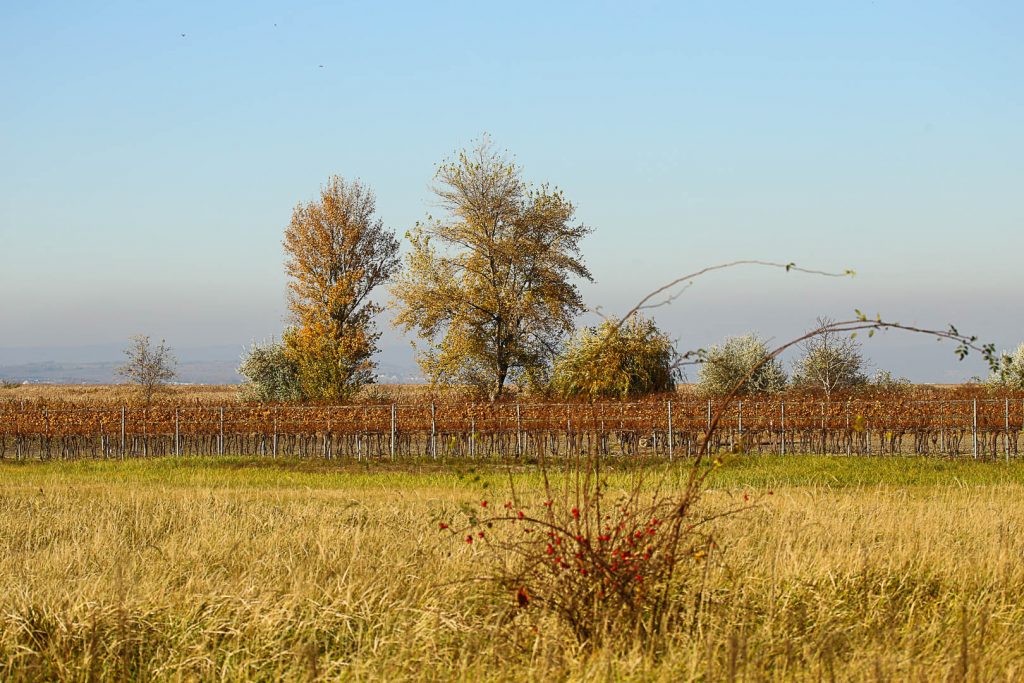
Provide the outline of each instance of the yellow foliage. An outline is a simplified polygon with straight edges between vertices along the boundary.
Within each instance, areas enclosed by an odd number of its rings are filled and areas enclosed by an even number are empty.
[[[373,193],[359,182],[348,183],[334,175],[321,190],[318,200],[296,206],[285,234],[286,268],[289,278],[289,305],[293,326],[284,335],[285,355],[297,365],[302,394],[308,399],[343,400],[350,398],[360,387],[373,381],[375,364],[372,360],[380,334],[374,329],[373,318],[382,309],[367,299],[371,291],[389,278],[398,265],[398,242],[375,216],[375,199]]]
[[[440,185],[434,190],[451,216],[447,221],[429,219],[419,224],[408,234],[412,248],[403,273],[392,289],[399,311],[394,323],[408,331],[415,330],[425,345],[418,357],[422,368],[435,383],[460,383],[476,386],[494,398],[500,397],[507,381],[536,381],[544,376],[564,337],[573,330],[573,317],[583,309],[582,298],[571,277],[591,278],[577,246],[590,229],[572,224],[575,208],[560,192],[544,186],[532,191],[522,180],[519,168],[490,151],[486,140],[471,152],[461,152],[456,160],[443,164],[436,175]]]
[[[674,391],[677,372],[675,363],[677,359],[672,342],[652,321],[637,314],[625,321],[610,318],[595,328],[584,329],[575,336],[555,362],[551,387],[562,397],[611,398],[629,398],[657,392]]]

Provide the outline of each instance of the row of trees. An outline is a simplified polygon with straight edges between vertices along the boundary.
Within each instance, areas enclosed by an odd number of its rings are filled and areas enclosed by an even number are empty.
[[[434,191],[446,214],[441,219],[429,216],[406,235],[411,247],[401,267],[396,236],[376,218],[374,194],[362,184],[332,177],[314,201],[296,206],[284,240],[291,320],[280,341],[254,346],[239,370],[248,380],[243,397],[254,400],[345,400],[374,379],[374,356],[380,335],[373,320],[382,309],[369,298],[372,291],[389,280],[396,325],[417,336],[417,361],[433,383],[471,385],[497,400],[510,384],[535,387],[545,386],[584,306],[576,281],[593,279],[582,258],[580,242],[591,230],[574,220],[575,208],[559,189],[545,185],[535,188],[524,182],[520,168],[492,149],[487,140],[439,166]]]
[[[444,212],[442,217],[429,216],[406,234],[410,248],[402,263],[397,236],[377,218],[374,193],[360,182],[330,177],[315,200],[297,205],[284,235],[290,318],[280,340],[253,346],[241,365],[243,399],[258,401],[346,401],[376,378],[374,356],[380,336],[374,321],[383,308],[370,297],[378,287],[389,283],[395,325],[416,336],[417,361],[432,383],[472,386],[493,400],[502,397],[509,385],[564,397],[626,397],[674,389],[683,361],[669,338],[639,312],[576,332],[574,320],[586,309],[577,282],[593,280],[581,254],[580,241],[592,231],[575,220],[575,207],[559,189],[545,184],[535,188],[524,181],[519,167],[484,141],[438,166],[433,190]],[[696,355],[701,364],[699,384],[706,393],[724,393],[746,377],[743,392],[774,391],[789,385],[817,387],[826,393],[868,383],[859,346],[853,339],[829,333],[808,339],[789,379],[777,359],[762,363],[769,349],[757,336],[738,337]],[[1024,372],[1009,364],[1005,377],[1024,379]],[[1024,367],[1024,348],[1013,361]]]
[[[799,346],[801,353],[794,363],[792,373],[788,378],[781,360],[772,358],[764,362],[770,351],[767,342],[753,334],[730,338],[702,354],[698,385],[700,392],[710,395],[727,394],[741,382],[740,394],[777,392],[789,388],[813,390],[829,396],[834,392],[869,387],[889,389],[910,385],[909,379],[894,377],[891,372],[879,369],[872,375],[868,376],[868,363],[863,356],[860,343],[853,337],[830,330],[833,320],[819,317],[816,329],[824,331],[807,338]],[[1001,354],[996,367],[983,382],[994,387],[1024,390],[1024,342],[1014,352]]]
[[[870,378],[867,373],[867,363],[856,339],[830,330],[833,320],[819,317],[817,329],[826,330],[800,343],[801,354],[794,363],[792,375],[788,376],[781,361],[776,358],[764,360],[770,351],[767,343],[757,335],[751,334],[727,339],[723,344],[711,347],[706,353],[700,368],[698,387],[701,392],[710,395],[728,394],[735,386],[742,384],[738,393],[745,394],[778,392],[790,387],[822,392],[828,398],[832,393],[871,386],[889,388],[909,384],[909,380],[893,378],[890,372],[879,370]]]
[[[793,374],[788,379],[778,359],[765,360],[769,353],[767,342],[753,334],[733,337],[703,353],[698,388],[707,395],[725,395],[738,385],[742,394],[775,392],[790,387],[820,391],[829,396],[835,391],[869,387],[889,389],[910,385],[908,379],[895,379],[889,371],[879,370],[869,379],[859,343],[828,329],[832,321],[821,317],[817,325],[824,330],[801,343],[802,355],[795,361]],[[673,389],[680,360],[670,339],[649,320],[636,314],[624,322],[613,319],[578,333],[557,357],[546,390],[561,397],[623,398]],[[258,379],[242,386],[249,398],[256,401],[301,399],[303,395],[299,369],[290,362],[282,344],[255,345],[245,362],[249,367],[265,369]],[[164,340],[154,346],[148,336],[134,336],[125,351],[126,361],[116,372],[129,382],[137,385],[147,405],[160,388],[176,376],[176,358]],[[1004,353],[986,382],[992,386],[1024,390],[1024,343],[1012,353]]]

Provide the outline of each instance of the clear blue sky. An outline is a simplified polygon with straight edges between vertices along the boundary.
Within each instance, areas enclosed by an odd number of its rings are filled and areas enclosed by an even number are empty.
[[[584,246],[597,282],[584,288],[589,301],[613,313],[677,274],[733,258],[773,259],[828,269],[855,268],[859,277],[843,283],[767,271],[710,276],[657,318],[686,347],[701,346],[752,328],[778,340],[805,329],[819,314],[846,315],[855,307],[907,322],[943,326],[951,321],[1005,348],[1024,339],[1024,4],[1017,2],[886,2],[768,3],[231,3],[3,3],[0,23],[0,347],[120,344],[130,333],[147,332],[180,347],[238,344],[280,332],[284,310],[281,234],[295,202],[311,198],[329,173],[361,178],[377,190],[380,216],[401,234],[433,208],[428,188],[435,163],[485,132],[516,155],[530,179],[561,185],[595,233]],[[865,350],[877,363],[918,380],[949,381],[981,372],[978,364],[956,365],[951,346],[890,334]],[[385,355],[393,361],[410,358],[406,342],[389,330]]]

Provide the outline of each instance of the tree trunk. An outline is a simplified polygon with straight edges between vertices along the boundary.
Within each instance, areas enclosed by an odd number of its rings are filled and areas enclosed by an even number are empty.
[[[507,366],[499,365],[493,389],[489,398],[492,402],[501,398],[505,382],[507,378],[508,370]]]

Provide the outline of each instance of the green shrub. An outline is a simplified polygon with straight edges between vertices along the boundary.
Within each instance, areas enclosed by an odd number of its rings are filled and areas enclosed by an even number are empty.
[[[263,344],[254,343],[248,353],[243,359],[238,371],[246,380],[239,388],[239,399],[248,402],[279,402],[298,401],[304,398],[299,379],[299,369],[296,363],[289,359],[282,344],[271,341]]]
[[[1024,343],[1021,343],[1013,353],[1004,353],[1001,358],[998,369],[992,372],[988,379],[988,384],[1004,388],[1024,390]]]
[[[773,357],[757,367],[768,355],[770,351],[765,341],[755,334],[727,338],[722,345],[713,346],[706,351],[704,361],[699,371],[698,390],[705,395],[725,395],[742,383],[738,393],[743,394],[773,392],[781,391],[786,387],[787,377],[780,362]],[[749,378],[744,381],[749,373]]]
[[[587,328],[578,332],[555,362],[550,383],[554,393],[564,397],[609,398],[629,398],[647,394],[674,390],[678,374],[674,347],[669,337],[650,320],[635,315],[625,321],[610,318],[595,328]]]

